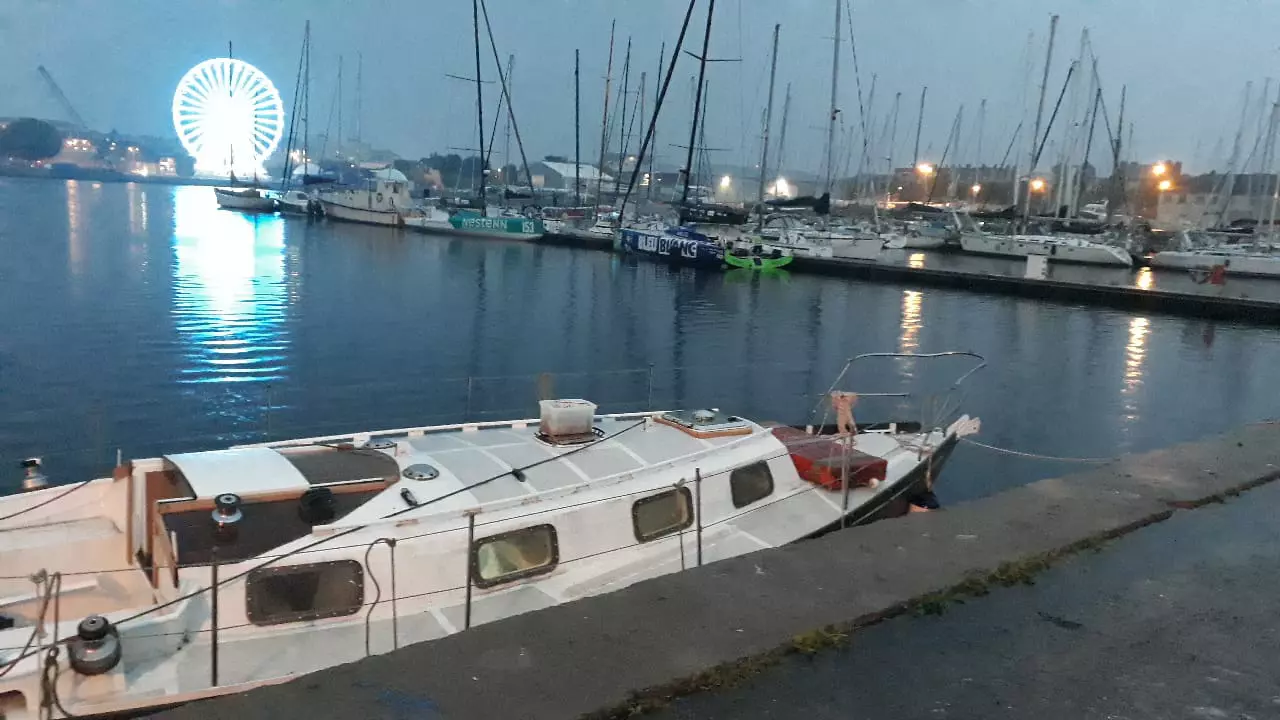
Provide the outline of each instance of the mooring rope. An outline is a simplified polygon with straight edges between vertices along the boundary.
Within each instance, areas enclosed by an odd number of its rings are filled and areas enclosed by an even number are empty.
[[[1087,463],[1103,464],[1118,460],[1118,457],[1100,458],[1072,457],[1055,456],[1019,451],[1000,447],[984,443],[968,438],[961,437],[960,441],[996,452],[1013,456],[1033,459],[1064,462]]]

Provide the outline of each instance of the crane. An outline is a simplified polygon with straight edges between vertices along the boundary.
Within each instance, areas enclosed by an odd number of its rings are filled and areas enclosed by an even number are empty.
[[[69,100],[53,77],[43,65],[39,65],[37,69],[38,72],[47,84],[54,97],[59,103],[72,122],[79,128],[86,128],[87,126],[83,119]]]

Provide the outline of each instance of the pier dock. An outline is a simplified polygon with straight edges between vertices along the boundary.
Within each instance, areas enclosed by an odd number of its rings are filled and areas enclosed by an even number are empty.
[[[830,664],[854,651],[889,653],[893,648],[864,648],[868,637],[884,638],[891,623],[924,622],[918,615],[945,617],[958,602],[971,612],[1095,551],[1103,558],[1154,531],[1166,533],[1164,554],[1191,554],[1178,540],[1181,524],[1225,500],[1227,508],[1280,502],[1276,487],[1261,487],[1280,477],[1280,425],[1265,422],[1220,437],[1124,458],[1075,475],[1041,481],[946,510],[835,533],[781,549],[763,551],[637,584],[621,591],[494,622],[469,631],[239,695],[193,704],[159,715],[170,720],[217,718],[252,720],[282,717],[399,719],[418,718],[619,718],[648,713],[679,717],[762,717],[765,709],[740,693],[789,693],[789,663]],[[998,634],[950,649],[971,658],[951,665],[951,674],[981,675],[982,688],[1005,687],[1007,700],[1062,707],[1044,718],[1096,716],[1071,703],[1090,702],[1095,709],[1147,707],[1162,695],[1171,702],[1215,708],[1209,683],[1179,684],[1178,676],[1211,674],[1250,688],[1248,650],[1271,624],[1250,624],[1260,617],[1256,591],[1217,593],[1193,587],[1233,581],[1223,573],[1263,574],[1280,567],[1277,543],[1212,531],[1234,522],[1230,517],[1195,532],[1202,562],[1181,562],[1178,578],[1166,578],[1194,629],[1167,625],[1174,610],[1131,577],[1121,589],[1149,603],[1120,609],[1129,621],[1110,620],[1126,637],[1068,636],[1067,642],[1122,645],[1126,652],[1098,659],[1081,650],[1064,657],[1007,657],[1001,654],[1013,640]],[[948,697],[956,717],[986,716],[1005,707],[963,687],[931,689],[931,678],[917,673],[888,677],[883,668],[849,670],[812,702],[837,703],[841,697],[869,696],[859,711],[866,717],[911,716],[901,709]],[[1045,628],[1067,633],[1088,628],[1093,619],[1063,616],[1065,609],[1040,609]],[[1088,676],[1103,695],[1085,698],[1072,683],[1025,678],[1039,668],[1068,677]],[[1133,565],[1136,575],[1157,572],[1165,557]],[[1077,601],[1094,597],[1077,568]],[[1098,675],[1093,663],[1133,663]],[[801,717],[778,704],[768,717]],[[1204,642],[1169,654],[1184,639]],[[1274,713],[1276,698],[1258,697]],[[1031,716],[1025,703],[1011,717]],[[1235,561],[1211,560],[1219,550]],[[1207,628],[1225,634],[1204,638]]]

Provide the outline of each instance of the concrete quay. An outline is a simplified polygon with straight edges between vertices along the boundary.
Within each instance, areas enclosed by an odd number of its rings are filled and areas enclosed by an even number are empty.
[[[868,627],[910,611],[943,612],[956,600],[984,594],[995,587],[1025,583],[1072,554],[1267,483],[1280,477],[1280,424],[1251,425],[1220,437],[1122,459],[1085,472],[1043,481],[941,511],[844,531],[781,549],[763,551],[639,584],[618,592],[484,625],[466,632],[242,694],[189,705],[157,716],[170,719],[219,718],[250,720],[285,717],[399,719],[418,718],[621,718],[648,711],[675,712],[670,702],[695,702],[763,674],[798,656],[826,657],[848,642],[856,644],[879,628]],[[921,691],[913,679],[903,677],[904,693]]]

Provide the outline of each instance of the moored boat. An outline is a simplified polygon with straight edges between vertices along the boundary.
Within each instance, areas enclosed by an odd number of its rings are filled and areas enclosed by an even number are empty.
[[[220,208],[255,213],[269,213],[277,211],[276,201],[261,189],[252,187],[218,187],[213,189]]]
[[[366,180],[363,187],[355,188],[335,189],[320,193],[319,200],[327,217],[334,220],[359,223],[399,227],[404,225],[406,216],[412,214],[412,202],[409,195],[408,183],[399,179],[371,178]]]
[[[723,246],[703,234],[687,228],[675,227],[663,230],[623,227],[617,231],[619,248],[625,253],[634,254],[681,265],[685,265],[707,269],[722,269],[725,262],[725,251]]]
[[[0,710],[5,718],[66,717],[140,711],[272,683],[539,608],[611,591],[644,579],[790,542],[834,528],[906,512],[909,502],[928,504],[927,496],[959,438],[978,429],[976,419],[934,416],[920,422],[854,424],[851,394],[832,391],[832,408],[802,427],[759,423],[717,410],[596,415],[594,406],[582,400],[546,400],[539,419],[440,426],[318,437],[123,462],[110,477],[0,498],[0,614],[6,621],[0,640],[12,649],[0,662]],[[960,383],[983,364],[967,352],[927,356],[879,355],[855,357],[972,358],[975,366],[953,383],[946,397],[915,397],[920,409],[955,408]]]

